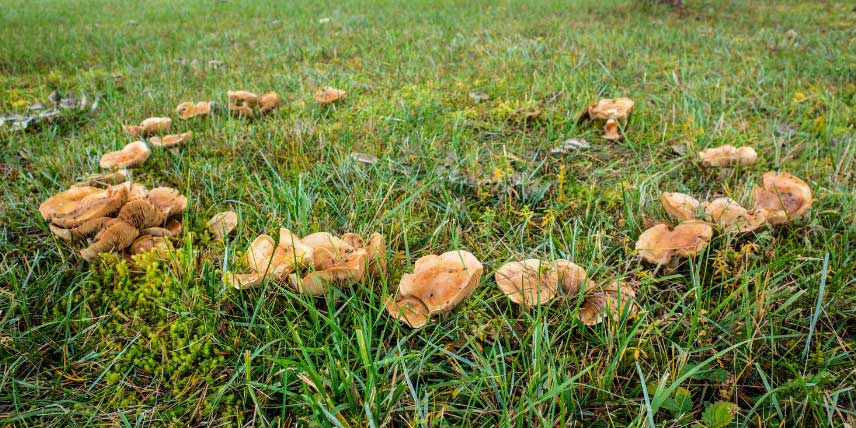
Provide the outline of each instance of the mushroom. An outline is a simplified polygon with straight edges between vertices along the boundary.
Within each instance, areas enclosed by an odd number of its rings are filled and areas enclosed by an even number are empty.
[[[628,98],[622,97],[612,99],[600,99],[597,103],[589,105],[585,108],[579,120],[587,119],[596,120],[606,120],[604,128],[605,133],[604,138],[608,140],[616,140],[621,137],[618,126],[619,122],[626,123],[630,112],[634,106],[634,102]]]
[[[176,236],[181,233],[183,229],[181,223],[174,219],[168,219],[163,227],[171,233],[171,236]]]
[[[229,104],[229,109],[232,114],[239,117],[245,117],[249,118],[254,116],[254,113],[251,107],[246,105],[233,104]]]
[[[712,220],[723,228],[726,232],[748,232],[753,231],[762,226],[767,220],[767,211],[762,209],[749,211],[731,198],[721,197],[710,202],[705,205],[705,212],[710,215]]]
[[[324,104],[331,104],[341,100],[347,95],[346,91],[337,89],[329,86],[325,86],[320,88],[314,93],[314,97],[319,103]]]
[[[114,171],[108,173],[92,175],[85,181],[74,184],[73,187],[84,186],[89,186],[103,188],[113,185],[121,184],[129,180],[129,170],[125,169],[122,169]]]
[[[374,233],[369,236],[367,244],[364,247],[367,253],[368,263],[367,273],[377,278],[381,277],[386,275],[387,269],[386,240],[380,233]]]
[[[85,222],[76,227],[68,229],[57,226],[53,224],[49,224],[49,228],[54,235],[63,240],[68,241],[76,241],[91,237],[93,236],[102,230],[112,218],[108,217],[101,217],[85,221]]]
[[[709,224],[699,221],[686,221],[676,226],[673,230],[663,224],[658,224],[648,229],[639,236],[635,246],[641,258],[647,262],[660,265],[668,263],[674,255],[685,257],[694,256],[705,248],[712,236],[713,231]]]
[[[285,251],[277,246],[276,242],[269,236],[264,234],[259,236],[252,242],[245,255],[244,260],[246,264],[252,272],[247,274],[239,274],[227,273],[224,277],[227,282],[237,289],[244,289],[257,286],[266,278],[270,278],[278,281],[283,279],[289,272],[286,265],[287,259],[287,255]]]
[[[604,134],[603,138],[610,141],[615,141],[620,139],[621,137],[617,120],[614,118],[609,118],[606,122],[604,126]]]
[[[138,199],[127,203],[120,209],[117,218],[141,230],[162,225],[165,218],[164,213],[157,208],[150,202],[144,199]]]
[[[155,146],[169,148],[185,144],[190,141],[193,135],[193,131],[189,131],[184,133],[178,134],[173,134],[167,135],[162,138],[158,137],[151,137],[149,140],[150,143]]]
[[[296,274],[289,275],[289,279],[291,283],[299,292],[315,296],[324,294],[328,288],[328,284],[338,287],[346,287],[354,285],[364,277],[368,253],[365,249],[353,247],[344,240],[326,232],[319,232],[308,235],[301,240],[301,245],[296,245],[293,240],[293,235],[286,229],[281,229],[280,240],[287,245],[293,245],[295,261],[299,263],[306,261],[307,248],[311,249],[310,256],[312,271],[302,277]]]
[[[107,153],[102,156],[99,164],[101,168],[110,169],[132,168],[141,165],[150,156],[151,152],[144,142],[140,141],[135,141],[123,147],[121,150]]]
[[[116,189],[110,189],[98,193],[94,193],[82,199],[78,208],[61,216],[55,215],[50,219],[54,225],[65,228],[75,228],[90,220],[98,218],[111,216],[116,213],[127,203],[128,193],[126,189],[121,187]]]
[[[593,282],[587,278],[585,270],[570,261],[561,259],[554,262],[546,262],[535,259],[529,259],[519,262],[509,262],[499,268],[495,274],[495,279],[499,287],[508,298],[514,302],[529,307],[548,302],[560,295],[575,295],[581,291],[593,286]]]
[[[261,96],[258,100],[259,108],[259,113],[265,114],[271,111],[279,105],[280,99],[279,94],[275,91],[269,91]]]
[[[149,191],[144,185],[137,183],[126,182],[107,187],[107,190],[112,191],[118,191],[123,188],[128,192],[128,201],[147,198]]]
[[[140,136],[150,136],[167,130],[171,126],[172,120],[166,117],[151,117],[144,120],[138,125],[127,125],[123,127],[130,135],[135,137]]]
[[[635,297],[635,293],[632,288],[619,282],[616,282],[598,289],[598,288],[589,289],[581,306],[577,315],[579,320],[584,324],[588,326],[599,324],[605,319],[618,320],[626,311],[630,314],[634,313],[636,308],[634,301]]]
[[[175,189],[168,187],[159,187],[149,191],[148,200],[157,208],[163,212],[164,216],[168,218],[181,215],[185,210],[187,206],[187,202],[186,197],[182,195]]]
[[[678,221],[684,221],[696,219],[696,213],[701,211],[702,204],[694,198],[686,194],[674,192],[662,192],[660,196],[660,200],[667,215]]]
[[[703,150],[698,153],[701,163],[703,167],[717,167],[740,166],[746,166],[756,163],[758,156],[757,152],[751,147],[744,147],[736,148],[730,145],[724,145],[720,147]]]
[[[754,206],[756,210],[767,210],[767,221],[772,224],[781,224],[803,215],[813,202],[811,189],[803,180],[788,173],[767,172],[762,177],[761,186],[756,187],[753,192]]]
[[[158,255],[163,256],[174,250],[169,240],[163,237],[155,236],[144,234],[135,239],[127,251],[132,255],[135,255],[152,251],[157,251]]]
[[[110,252],[114,250],[119,251],[123,250],[132,244],[139,234],[139,230],[133,226],[123,221],[114,219],[109,226],[102,230],[96,235],[96,239],[91,245],[80,252],[81,256],[89,262],[102,253]]]
[[[256,104],[259,100],[259,96],[254,93],[247,91],[241,90],[236,91],[227,91],[227,95],[230,100],[235,104],[240,105],[251,105]]]
[[[214,215],[207,223],[210,230],[215,239],[221,240],[228,235],[237,227],[238,221],[238,214],[232,211],[226,211]]]
[[[183,102],[176,107],[175,111],[179,118],[184,120],[199,116],[207,116],[211,110],[211,102],[202,101],[195,103],[188,101],[187,102]]]
[[[484,268],[476,257],[467,251],[457,250],[438,255],[428,255],[416,260],[413,273],[402,275],[397,295],[386,306],[386,310],[394,317],[402,320],[412,327],[417,328],[425,324],[431,315],[450,311],[473,292],[478,285]]]
[[[290,258],[294,260],[295,266],[305,267],[306,266],[311,265],[311,257],[313,248],[306,244],[296,235],[286,228],[280,228],[278,246],[284,249],[291,255]]]
[[[56,217],[62,217],[70,214],[81,208],[82,201],[89,196],[106,192],[105,190],[95,187],[83,185],[73,187],[50,197],[40,204],[39,211],[45,221],[49,221]]]

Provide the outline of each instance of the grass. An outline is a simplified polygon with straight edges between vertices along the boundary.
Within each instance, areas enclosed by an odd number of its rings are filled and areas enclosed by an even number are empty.
[[[95,115],[25,133],[0,133],[2,235],[0,241],[0,426],[580,426],[631,427],[715,426],[717,410],[730,426],[845,426],[856,422],[854,407],[854,138],[854,17],[847,2],[689,2],[679,10],[655,2],[599,1],[508,3],[447,1],[311,2],[76,2],[4,0],[0,9],[0,111],[20,111],[57,90],[104,94]],[[250,122],[218,114],[204,121],[177,122],[174,129],[195,131],[194,143],[177,153],[158,151],[133,175],[136,182],[180,188],[190,201],[176,263],[111,259],[89,265],[78,258],[73,247],[55,240],[36,212],[40,201],[95,171],[100,155],[130,142],[120,125],[168,113],[182,100],[223,99],[229,89],[278,90],[285,104],[268,117]],[[665,218],[656,198],[660,191],[683,191],[702,197],[726,195],[746,204],[761,174],[769,170],[789,171],[810,183],[816,200],[808,215],[791,224],[734,237],[718,235],[702,255],[656,271],[635,258],[632,245],[644,228],[643,217]],[[384,233],[393,259],[388,277],[316,300],[274,283],[244,292],[224,288],[221,278],[255,236],[285,226],[302,235],[319,230]],[[643,311],[637,318],[588,328],[575,321],[575,300],[524,312],[501,296],[492,277],[499,265],[519,257],[563,257],[576,261],[599,282],[621,279],[633,284]],[[416,332],[394,321],[381,308],[417,257],[454,248],[469,249],[486,265],[480,289],[457,310]],[[637,101],[623,141],[606,143],[597,128],[575,121],[583,106],[598,98],[624,95]],[[761,156],[757,166],[704,171],[693,160],[698,149],[727,144],[754,146]],[[239,232],[224,244],[210,240],[204,222],[226,208],[240,213]],[[317,106],[310,94],[327,83],[349,91],[348,101],[331,109]],[[592,149],[553,157],[548,151],[568,137],[587,139]],[[351,152],[372,153],[382,160],[368,169],[348,160]],[[496,184],[468,186],[453,171],[496,180]],[[520,111],[543,110],[537,121],[520,120]],[[468,92],[485,91],[491,99],[474,105]],[[225,61],[223,69],[206,66],[209,60]]]

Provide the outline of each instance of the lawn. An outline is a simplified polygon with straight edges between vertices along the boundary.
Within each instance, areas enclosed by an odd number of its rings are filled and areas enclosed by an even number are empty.
[[[164,426],[515,427],[744,427],[851,426],[856,422],[854,317],[856,313],[855,14],[849,1],[687,1],[680,9],[655,1],[343,1],[339,2],[0,0],[0,114],[25,112],[32,103],[47,103],[50,92],[101,98],[95,112],[69,115],[18,133],[0,127],[0,215],[0,426]],[[175,131],[194,131],[192,142],[176,151],[153,148],[151,157],[132,173],[135,183],[178,188],[189,200],[172,256],[103,257],[88,264],[74,245],[55,238],[37,211],[41,201],[98,171],[100,155],[134,141],[122,128],[151,116],[172,116]],[[683,192],[705,200],[726,195],[745,205],[765,171],[786,171],[808,182],[815,201],[804,217],[744,234],[717,233],[700,254],[657,267],[641,260],[633,244],[652,221],[668,220],[658,199],[661,192]],[[283,282],[265,281],[257,288],[237,291],[223,283],[224,272],[242,270],[241,257],[258,234],[276,235],[282,226],[302,236],[319,231],[385,235],[389,260],[387,274],[316,298],[300,294]],[[503,263],[527,258],[572,259],[599,283],[620,280],[635,290],[638,313],[588,327],[578,320],[579,299],[562,299],[526,310],[501,294],[493,275]],[[485,267],[479,287],[460,306],[415,330],[391,317],[383,307],[418,258],[455,249],[471,251]],[[599,127],[578,119],[586,104],[623,95],[636,101],[620,141],[606,141]],[[267,116],[246,120],[223,112],[227,90],[278,91],[282,105]],[[725,144],[754,147],[760,158],[755,165],[732,168],[701,168],[697,152]],[[224,209],[239,213],[237,232],[222,242],[213,238],[205,222]],[[213,100],[221,106],[206,119],[177,120],[175,106],[187,100]],[[326,84],[348,91],[343,103],[319,106],[312,93]],[[589,149],[550,153],[569,137],[589,142]],[[380,159],[369,166],[354,160],[352,153],[368,153]],[[485,92],[490,98],[477,103],[469,93]]]

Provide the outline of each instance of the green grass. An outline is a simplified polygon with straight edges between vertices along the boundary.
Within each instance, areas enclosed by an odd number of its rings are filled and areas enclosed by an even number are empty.
[[[0,10],[0,111],[20,111],[53,91],[103,93],[101,109],[91,117],[26,133],[0,133],[0,215],[0,425],[15,426],[537,426],[674,427],[712,422],[716,402],[733,403],[733,427],[854,425],[854,313],[856,306],[854,138],[854,14],[848,2],[692,1],[679,11],[652,1],[537,1],[530,4],[456,1],[289,3],[253,1],[122,2],[1,0]],[[125,264],[113,259],[87,265],[70,245],[56,241],[37,212],[39,202],[96,170],[100,155],[130,142],[120,125],[168,113],[182,100],[224,100],[229,89],[278,90],[285,104],[268,117],[250,122],[217,114],[205,121],[178,121],[173,129],[195,131],[194,143],[177,153],[158,151],[133,175],[139,183],[179,187],[190,199],[178,263]],[[701,198],[726,195],[746,204],[762,173],[780,168],[809,182],[817,200],[808,214],[794,223],[736,237],[716,236],[703,255],[659,271],[640,263],[632,251],[645,217],[665,218],[656,197],[660,191],[687,191]],[[319,299],[302,297],[275,283],[244,292],[224,288],[220,277],[254,238],[283,226],[303,235],[319,230],[385,234],[393,257],[388,277]],[[500,295],[492,274],[501,264],[519,257],[566,257],[583,266],[599,282],[621,279],[634,284],[643,312],[635,319],[587,328],[575,320],[576,301],[559,302],[527,313]],[[486,266],[480,288],[457,311],[414,332],[383,312],[383,303],[418,257],[455,248],[470,249]],[[606,143],[597,128],[575,122],[582,107],[602,96],[629,96],[637,102],[622,142]],[[701,170],[693,160],[698,149],[727,144],[754,146],[761,156],[757,166],[727,170]],[[211,241],[204,227],[208,217],[227,208],[240,213],[239,232],[224,244]],[[311,97],[315,87],[329,84],[348,90],[348,101],[334,108],[320,108]],[[499,176],[500,184],[469,187],[449,179],[451,167],[482,178]],[[551,157],[548,150],[570,136],[591,142],[587,151]],[[347,160],[351,151],[376,154],[382,161],[367,169]],[[523,122],[515,111],[538,108],[545,112],[537,121]],[[477,89],[491,99],[476,106],[467,94]],[[523,185],[508,185],[512,171],[523,175]],[[226,68],[204,68],[208,60],[225,61]]]

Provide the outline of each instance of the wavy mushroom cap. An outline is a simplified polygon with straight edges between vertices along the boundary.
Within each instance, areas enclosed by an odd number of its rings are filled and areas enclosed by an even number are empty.
[[[631,287],[620,283],[614,283],[600,289],[594,288],[588,292],[581,306],[577,315],[581,322],[588,326],[596,325],[607,319],[615,321],[619,320],[624,313],[633,314],[636,307],[634,301],[635,297],[635,293]]]
[[[433,314],[451,310],[472,293],[478,285],[483,271],[483,266],[476,257],[467,251],[459,250],[444,253],[440,255],[428,255],[416,260],[413,273],[403,275],[399,285],[399,294],[405,297],[414,297],[420,300],[428,309],[428,314]]]
[[[344,99],[347,94],[346,91],[337,89],[329,86],[326,86],[319,89],[314,93],[314,97],[319,103],[324,104],[331,104]]]
[[[506,263],[495,272],[495,280],[500,289],[511,301],[528,307],[548,302],[556,297],[558,286],[558,278],[550,263],[544,263],[540,260],[534,259],[528,259],[523,261]]]
[[[736,148],[730,145],[724,145],[720,147],[703,150],[699,152],[699,158],[703,167],[717,167],[740,166],[746,166],[756,163],[758,156],[757,152],[751,147],[744,147]]]
[[[762,177],[762,184],[754,189],[753,196],[755,210],[762,209],[767,211],[767,221],[772,224],[781,224],[803,215],[813,202],[811,188],[801,179],[788,173],[767,172]]]
[[[54,235],[63,240],[70,241],[77,241],[92,237],[101,231],[113,219],[109,217],[100,217],[83,222],[80,226],[66,229],[49,223],[49,228]]]
[[[387,269],[386,239],[379,233],[373,233],[368,239],[368,241],[364,247],[367,253],[368,263],[368,272],[376,278],[379,278],[386,275]]]
[[[652,264],[664,264],[669,262],[674,255],[687,257],[696,255],[705,248],[712,236],[713,230],[709,224],[699,221],[688,221],[678,225],[673,230],[663,224],[656,225],[648,229],[640,235],[636,243],[635,247],[642,259]]]
[[[744,208],[738,203],[731,198],[721,197],[712,201],[705,206],[705,212],[710,215],[712,220],[728,232],[736,231],[739,232],[748,232],[753,231],[762,226],[767,221],[767,212],[764,210],[754,210],[750,211]]]
[[[99,164],[101,168],[110,169],[132,168],[140,165],[148,159],[151,153],[147,145],[141,141],[135,141],[125,146],[120,150],[104,154],[101,158]]]
[[[660,200],[667,215],[678,221],[685,221],[692,220],[696,217],[696,213],[701,210],[702,204],[697,200],[691,196],[682,193],[672,192],[664,192],[660,194]]]
[[[385,306],[386,311],[395,319],[403,321],[412,328],[420,328],[427,324],[430,317],[428,309],[419,299],[412,297],[402,297],[390,299]]]
[[[61,216],[54,216],[51,220],[53,224],[60,227],[69,228],[77,227],[90,220],[103,217],[109,217],[118,212],[127,201],[128,193],[126,189],[120,187],[116,189],[110,189],[98,193],[94,193],[82,199],[79,206],[76,210]]]
[[[147,199],[149,191],[144,185],[137,183],[126,182],[107,187],[107,191],[119,191],[123,188],[128,194],[128,201],[131,201],[141,199]]]
[[[193,135],[193,131],[189,131],[184,133],[178,134],[173,134],[167,135],[162,138],[158,137],[152,137],[148,140],[153,146],[169,148],[188,143],[191,139]]]
[[[170,127],[172,123],[172,119],[165,117],[151,117],[144,120],[140,123],[140,127],[142,130],[142,135],[146,136],[161,133],[165,131]]]
[[[149,191],[148,196],[148,200],[157,208],[163,212],[165,217],[167,218],[181,215],[186,209],[187,205],[186,197],[182,195],[175,189],[168,187],[158,187]]]
[[[177,236],[182,233],[183,228],[180,222],[175,219],[168,219],[163,227],[171,233],[171,236]]]
[[[81,255],[85,260],[90,261],[97,257],[99,254],[114,251],[120,251],[129,247],[137,237],[139,233],[138,229],[122,220],[109,222],[110,225],[96,235],[96,239],[91,245],[80,252]]]
[[[229,104],[229,109],[231,113],[235,116],[240,117],[250,118],[254,116],[254,113],[252,108],[246,105],[242,105],[231,103],[233,104]]]
[[[207,224],[213,236],[217,239],[221,240],[233,232],[238,224],[238,215],[233,211],[226,211],[214,215],[208,222]]]
[[[248,91],[240,90],[235,91],[227,91],[227,97],[233,102],[240,105],[247,104],[256,104],[259,100],[259,96],[256,94]]]
[[[175,110],[180,119],[184,120],[199,116],[207,116],[211,110],[211,102],[202,101],[195,103],[195,104],[189,100],[178,105]]]
[[[81,208],[82,201],[89,196],[96,194],[105,193],[104,189],[85,185],[83,186],[75,186],[54,195],[50,197],[40,204],[39,211],[45,221],[49,221],[56,217],[60,217],[68,215]]]
[[[623,120],[627,118],[635,103],[630,98],[623,97],[612,99],[601,99],[596,103],[587,106],[582,115],[591,119],[605,120],[612,119]]]
[[[162,225],[165,219],[163,212],[156,208],[152,203],[145,199],[139,199],[133,201],[127,202],[120,210],[117,217],[122,220],[138,229],[145,229]]]
[[[85,186],[89,186],[101,188],[106,188],[109,186],[121,184],[127,182],[129,179],[129,170],[125,169],[118,170],[106,173],[92,175],[85,181],[74,184],[73,187]]]
[[[157,251],[158,255],[163,256],[169,253],[173,249],[169,240],[163,237],[149,235],[148,234],[137,237],[130,246],[128,251],[131,255],[135,255],[152,251]]]
[[[348,242],[328,232],[316,232],[306,236],[301,239],[302,243],[313,249],[320,248],[332,248],[337,250],[344,249],[354,249]]]
[[[224,281],[232,287],[238,289],[247,289],[259,286],[262,282],[264,275],[259,273],[237,274],[227,272],[224,276]]]
[[[260,96],[258,100],[259,108],[260,113],[264,114],[270,112],[278,106],[280,102],[280,97],[276,91],[270,91]]]
[[[307,266],[312,265],[312,254],[313,248],[303,243],[299,237],[286,228],[280,228],[278,246],[283,249],[288,253],[290,258],[296,266]]]
[[[263,234],[257,237],[250,245],[245,255],[245,263],[252,271],[262,274],[269,274],[276,280],[282,279],[285,275],[291,272],[288,268],[290,265],[286,252],[282,248],[278,247],[276,241],[268,235]]]

